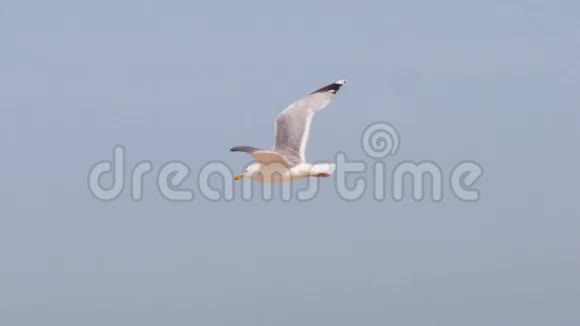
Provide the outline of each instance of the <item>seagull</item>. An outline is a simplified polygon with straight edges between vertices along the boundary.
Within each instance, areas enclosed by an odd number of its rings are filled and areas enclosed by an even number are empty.
[[[256,162],[251,164],[240,174],[234,177],[235,181],[245,178],[264,183],[275,183],[292,181],[309,177],[328,177],[335,171],[335,163],[306,163],[305,152],[312,120],[315,113],[325,108],[334,98],[339,89],[345,84],[346,80],[339,80],[315,91],[290,105],[275,118],[275,144],[272,150],[266,150],[250,146],[235,146],[229,150],[233,152],[244,152],[252,155]]]

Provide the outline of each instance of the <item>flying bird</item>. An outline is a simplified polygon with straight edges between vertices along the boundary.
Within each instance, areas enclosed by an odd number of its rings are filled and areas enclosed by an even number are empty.
[[[335,171],[335,163],[320,163],[314,164],[306,163],[305,156],[305,151],[307,143],[312,119],[315,113],[325,108],[334,98],[339,89],[345,84],[346,80],[339,80],[315,91],[290,105],[277,116],[275,122],[275,143],[271,151],[250,146],[235,146],[229,151],[240,152],[245,152],[253,156],[256,162],[251,164],[240,174],[235,176],[235,180],[247,178],[266,183],[285,182],[310,177],[328,177]]]

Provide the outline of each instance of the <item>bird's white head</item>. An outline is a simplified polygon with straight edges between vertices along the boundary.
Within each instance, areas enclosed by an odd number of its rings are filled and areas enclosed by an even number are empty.
[[[259,163],[253,163],[246,167],[241,174],[235,176],[234,178],[235,180],[239,180],[245,178],[252,178],[260,169],[261,164]]]

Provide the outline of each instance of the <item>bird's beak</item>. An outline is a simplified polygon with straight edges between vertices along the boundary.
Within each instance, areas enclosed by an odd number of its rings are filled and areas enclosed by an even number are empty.
[[[240,175],[236,175],[234,178],[234,180],[237,180],[235,181],[242,179],[243,177],[243,176],[241,173]]]

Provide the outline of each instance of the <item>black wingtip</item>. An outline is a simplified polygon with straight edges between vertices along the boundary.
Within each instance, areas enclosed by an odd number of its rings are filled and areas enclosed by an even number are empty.
[[[255,147],[249,146],[235,146],[230,149],[231,152],[244,152],[251,153],[255,151],[262,150],[260,149]]]
[[[335,93],[337,93],[340,88],[346,83],[346,80],[340,80],[333,83],[323,87],[311,93],[311,94],[328,92]]]

